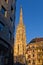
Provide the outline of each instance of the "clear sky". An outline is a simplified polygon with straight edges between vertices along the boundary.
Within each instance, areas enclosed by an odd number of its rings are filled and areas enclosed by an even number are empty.
[[[20,5],[22,5],[23,11],[23,21],[25,25],[26,31],[26,40],[28,44],[33,38],[43,37],[43,0],[17,0],[16,5],[16,16],[15,25],[16,27],[19,21],[20,7]]]

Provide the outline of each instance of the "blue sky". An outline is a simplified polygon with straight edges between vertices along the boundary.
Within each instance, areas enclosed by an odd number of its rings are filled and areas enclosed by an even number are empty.
[[[16,14],[15,27],[15,29],[18,23],[19,23],[19,19],[20,9],[20,5],[22,5],[23,13],[23,21],[25,25],[26,31],[26,42],[28,43],[34,38],[43,37],[43,0],[17,0],[16,5]]]

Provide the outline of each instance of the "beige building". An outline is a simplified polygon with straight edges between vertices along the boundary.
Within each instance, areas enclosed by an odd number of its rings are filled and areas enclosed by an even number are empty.
[[[27,49],[26,53],[26,57],[27,65],[43,65],[43,38],[37,38],[33,39],[28,45],[27,43],[26,49]]]
[[[25,58],[26,46],[26,36],[25,31],[25,27],[23,23],[22,12],[22,6],[20,9],[20,16],[19,23],[16,30],[16,34],[14,46],[14,62],[19,62],[24,64],[25,62]]]

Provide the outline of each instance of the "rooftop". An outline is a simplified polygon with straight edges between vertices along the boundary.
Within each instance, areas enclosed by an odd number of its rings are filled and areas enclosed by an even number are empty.
[[[35,38],[31,40],[30,43],[38,42],[43,41],[43,38]]]

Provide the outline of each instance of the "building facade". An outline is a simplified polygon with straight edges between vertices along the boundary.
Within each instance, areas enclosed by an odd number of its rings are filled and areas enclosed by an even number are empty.
[[[25,58],[26,46],[26,38],[25,27],[23,23],[23,19],[22,10],[22,6],[20,9],[20,16],[19,23],[16,30],[16,34],[14,46],[14,63],[19,62],[22,64],[25,64]]]
[[[16,0],[0,0],[0,64],[3,65],[12,65],[13,61],[12,58],[13,60],[13,49],[14,35],[14,29],[15,15],[15,10],[16,4]]]
[[[28,45],[27,43],[26,50],[27,48],[26,53],[26,57],[27,65],[43,65],[43,38],[37,38],[33,39]]]

